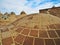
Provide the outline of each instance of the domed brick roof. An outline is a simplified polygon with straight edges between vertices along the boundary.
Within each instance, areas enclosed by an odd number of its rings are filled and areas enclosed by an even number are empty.
[[[0,44],[5,45],[60,45],[60,18],[49,14],[44,14],[40,13],[42,14],[31,14],[19,19],[12,23],[2,28],[1,29],[0,31],[1,33],[0,37],[1,36],[0,38],[2,39]]]

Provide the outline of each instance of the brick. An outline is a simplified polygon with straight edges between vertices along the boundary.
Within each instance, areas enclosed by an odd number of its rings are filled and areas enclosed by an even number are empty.
[[[48,33],[51,39],[52,38],[56,38],[57,36],[54,30],[49,30]]]
[[[55,39],[55,41],[56,45],[60,45],[60,39]]]
[[[22,33],[22,34],[27,35],[28,35],[28,34],[30,30],[28,29],[24,29]]]
[[[31,30],[30,35],[31,36],[38,37],[38,31],[36,30]]]
[[[25,38],[26,37],[22,35],[18,35],[14,40],[16,41],[14,42],[17,42],[21,44],[22,44]]]
[[[54,43],[52,39],[45,39],[45,45],[54,45]]]
[[[56,30],[56,31],[60,38],[60,30]]]
[[[23,45],[33,45],[33,38],[31,37],[26,37]]]
[[[8,38],[2,39],[2,45],[11,45],[13,43],[13,39],[10,37]]]
[[[34,44],[35,45],[44,45],[44,43],[43,39],[36,38]]]
[[[20,33],[23,29],[24,28],[18,27],[16,30],[16,32]]]
[[[45,31],[41,31],[40,29],[39,33],[39,37],[48,38],[47,32]]]
[[[48,28],[52,29],[56,29],[55,25],[53,24],[52,24],[48,26],[50,27]]]
[[[56,24],[55,23],[56,29],[60,29],[60,24]]]

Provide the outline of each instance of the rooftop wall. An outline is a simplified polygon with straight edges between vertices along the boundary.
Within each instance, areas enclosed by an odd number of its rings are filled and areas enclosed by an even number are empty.
[[[56,16],[60,17],[60,7],[53,7],[51,8],[39,10],[39,13],[48,13],[53,15]]]
[[[60,7],[54,7],[56,8],[51,8],[49,11],[50,14],[60,17]]]
[[[43,10],[39,10],[39,13],[47,13],[48,9],[41,9]]]

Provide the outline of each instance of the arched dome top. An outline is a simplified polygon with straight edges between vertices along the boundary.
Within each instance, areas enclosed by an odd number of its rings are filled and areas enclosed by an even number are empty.
[[[15,13],[13,12],[9,13],[12,15],[15,15]]]
[[[8,15],[7,11],[5,14],[4,12],[4,15]]]
[[[20,14],[26,14],[23,10]]]

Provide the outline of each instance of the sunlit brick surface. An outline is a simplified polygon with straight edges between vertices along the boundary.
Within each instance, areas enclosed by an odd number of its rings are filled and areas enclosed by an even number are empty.
[[[15,21],[9,24],[4,26],[0,26],[0,45],[60,45],[60,18],[49,14],[44,14],[40,13],[42,14],[34,14],[28,15],[22,18],[18,19]]]

